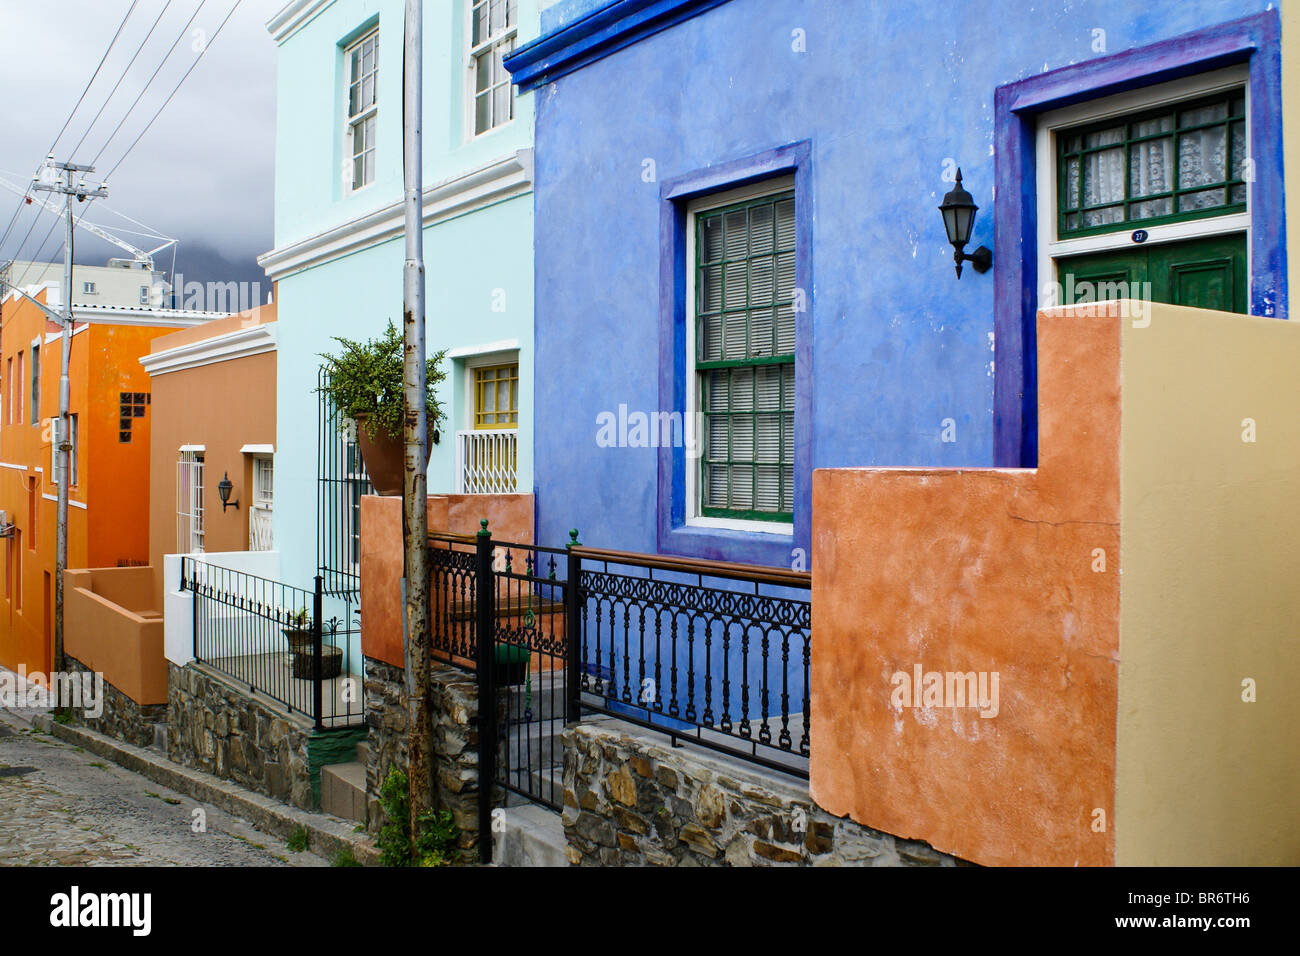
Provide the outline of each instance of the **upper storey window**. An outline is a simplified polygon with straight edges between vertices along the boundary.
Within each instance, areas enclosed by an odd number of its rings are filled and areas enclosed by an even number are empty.
[[[353,191],[373,182],[375,174],[375,138],[377,118],[377,65],[378,29],[370,32],[349,46],[345,52],[349,80],[346,119],[348,152],[351,157],[350,185]]]

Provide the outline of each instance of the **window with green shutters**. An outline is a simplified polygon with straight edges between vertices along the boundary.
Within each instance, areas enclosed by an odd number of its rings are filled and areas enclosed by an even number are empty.
[[[1058,228],[1062,238],[1124,230],[1139,222],[1144,225],[1181,221],[1246,211],[1248,164],[1244,90],[1238,89],[1056,132],[1059,211]]]
[[[795,316],[795,208],[792,190],[696,213],[695,288],[695,370],[703,429],[699,477],[699,505],[702,516],[792,522],[794,494]]]

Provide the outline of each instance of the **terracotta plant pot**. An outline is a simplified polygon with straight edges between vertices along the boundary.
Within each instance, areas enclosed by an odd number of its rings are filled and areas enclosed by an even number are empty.
[[[357,441],[370,483],[375,494],[383,496],[399,496],[403,494],[404,474],[404,444],[400,438],[394,438],[378,428],[372,440],[365,426],[368,416],[363,414],[356,417],[356,429]],[[426,440],[426,465],[431,449]]]

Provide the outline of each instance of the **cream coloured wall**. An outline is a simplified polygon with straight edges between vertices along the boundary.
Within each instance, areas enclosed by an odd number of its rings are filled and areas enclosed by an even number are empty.
[[[1300,522],[1300,327],[1297,323],[1156,305],[1148,328],[1125,322],[1122,331],[1121,554],[1120,649],[1115,798],[1115,862],[1120,865],[1300,864]],[[1256,702],[1244,703],[1242,681],[1256,681]],[[1243,441],[1244,419],[1254,420],[1255,442]]]

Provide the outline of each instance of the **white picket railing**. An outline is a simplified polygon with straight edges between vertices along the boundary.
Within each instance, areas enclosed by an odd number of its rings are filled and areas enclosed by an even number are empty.
[[[249,551],[272,551],[272,510],[255,506],[249,509]]]
[[[517,461],[517,429],[493,429],[489,430],[463,430],[457,432],[457,492],[469,494],[489,494],[514,493],[516,489]]]

